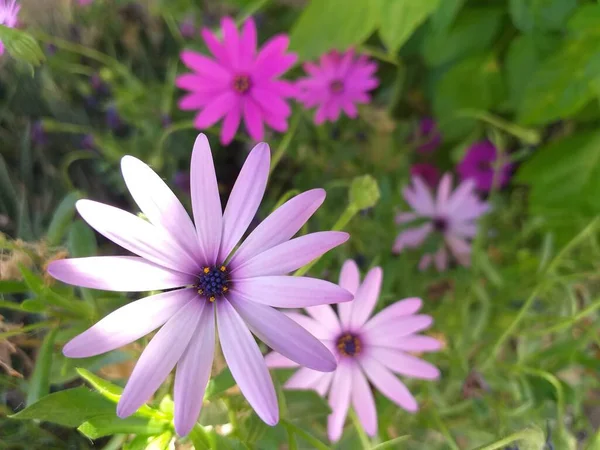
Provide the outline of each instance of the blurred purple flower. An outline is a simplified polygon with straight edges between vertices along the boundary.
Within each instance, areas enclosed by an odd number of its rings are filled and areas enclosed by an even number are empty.
[[[115,291],[144,292],[165,289],[169,291],[133,302],[115,311],[65,345],[63,352],[67,357],[83,358],[101,354],[131,343],[162,326],[141,355],[118,402],[117,413],[120,418],[130,416],[150,398],[177,365],[174,386],[174,421],[177,434],[186,435],[197,421],[213,361],[216,326],[225,360],[242,393],[261,418],[269,425],[275,425],[280,418],[275,390],[263,356],[250,330],[270,347],[302,365],[321,371],[334,371],[336,359],[320,341],[276,308],[295,308],[350,301],[353,295],[332,283],[313,278],[285,276],[347,240],[349,234],[335,231],[311,233],[291,240],[324,201],[325,190],[315,189],[298,195],[281,206],[259,225],[238,248],[237,245],[257,211],[265,191],[270,165],[270,151],[267,144],[261,142],[250,153],[239,175],[223,213],[209,142],[202,133],[197,139],[191,157],[191,198],[194,222],[174,194],[151,168],[131,155],[123,157],[121,167],[129,191],[148,221],[114,207],[88,200],[80,200],[76,206],[80,215],[97,231],[138,256],[109,256],[64,259],[52,262],[47,269],[51,276],[66,283],[89,288]]]
[[[90,84],[95,93],[101,96],[106,96],[110,95],[110,87],[101,77],[99,73],[93,73],[90,77]]]
[[[78,4],[81,6],[86,6],[91,4],[95,1],[93,0],[77,0]]]
[[[42,146],[47,143],[47,135],[43,127],[43,122],[40,120],[36,120],[31,127],[31,140],[35,145]]]
[[[333,51],[321,56],[319,64],[308,62],[302,65],[309,76],[298,81],[296,85],[298,89],[297,99],[307,108],[318,107],[315,114],[314,120],[317,125],[321,124],[327,120],[333,122],[337,121],[342,111],[349,117],[354,118],[359,114],[355,104],[369,103],[371,99],[368,93],[380,84],[374,75],[377,69],[377,64],[369,59],[364,55],[355,55],[354,51],[350,49],[344,53]]]
[[[411,176],[418,176],[423,179],[428,186],[433,189],[437,186],[440,179],[440,173],[439,169],[435,166],[431,164],[427,163],[416,163],[411,166],[410,171]]]
[[[107,126],[112,130],[117,130],[119,129],[124,125],[121,119],[115,106],[109,106],[106,111],[105,117]]]
[[[46,52],[46,53],[48,56],[52,56],[56,54],[58,50],[58,48],[53,44],[48,44],[45,46]]]
[[[188,16],[180,23],[179,28],[180,33],[183,37],[187,39],[191,39],[195,36],[196,30],[195,22],[192,16]]]
[[[509,181],[512,167],[508,162],[502,163],[500,168],[494,168],[498,163],[498,152],[494,145],[488,141],[482,141],[472,144],[467,151],[463,159],[457,166],[457,170],[460,175],[462,180],[473,179],[478,189],[484,192],[489,192],[492,188],[494,180],[494,170],[498,170],[496,183],[501,187],[505,186]]]
[[[429,315],[416,315],[423,302],[418,298],[411,298],[400,301],[388,307],[369,319],[379,299],[383,273],[380,267],[371,268],[360,285],[359,269],[354,261],[348,259],[343,266],[338,284],[356,296],[353,302],[338,305],[338,316],[328,304],[306,308],[308,316],[293,312],[286,314],[321,340],[336,356],[338,363],[336,371],[331,373],[323,373],[307,368],[301,368],[284,384],[287,389],[314,389],[322,396],[329,392],[329,404],[332,410],[328,420],[328,436],[331,441],[337,441],[341,436],[348,409],[352,406],[367,434],[374,436],[377,431],[377,411],[369,382],[385,396],[405,410],[412,412],[418,411],[418,404],[407,388],[393,373],[397,373],[412,378],[433,380],[439,378],[440,372],[435,366],[410,354],[414,352],[431,352],[441,349],[441,343],[432,337],[416,334],[430,327],[433,321]],[[274,351],[266,356],[268,367],[297,367],[296,363]]]
[[[173,182],[175,186],[183,192],[189,195],[191,186],[190,180],[190,176],[189,172],[181,171],[177,171],[173,177]]]
[[[227,17],[222,20],[223,40],[219,41],[209,29],[202,29],[202,35],[215,60],[190,50],[182,51],[181,60],[194,72],[179,76],[176,81],[178,87],[191,92],[179,101],[179,108],[183,110],[200,110],[195,119],[195,128],[202,129],[209,128],[224,117],[221,132],[221,143],[228,144],[234,139],[242,118],[251,137],[255,140],[262,140],[264,133],[264,123],[276,131],[283,132],[287,130],[291,108],[284,99],[295,96],[295,89],[291,83],[276,79],[287,71],[297,61],[297,55],[286,52],[289,44],[289,38],[285,35],[278,35],[267,41],[261,50],[257,53],[257,42],[256,27],[252,17],[247,20],[239,33],[233,19]]]
[[[3,25],[9,28],[13,28],[17,25],[18,19],[18,14],[20,10],[20,6],[16,0],[0,0],[0,25]],[[4,54],[5,50],[4,42],[0,41],[0,55]]]
[[[419,123],[418,129],[411,135],[411,140],[417,147],[417,151],[423,153],[430,153],[435,151],[440,146],[442,137],[435,120],[429,117],[424,117]]]
[[[83,136],[81,140],[80,145],[82,149],[93,150],[96,148],[95,141],[93,135],[89,134]]]
[[[473,238],[477,233],[477,219],[489,210],[489,204],[480,200],[475,190],[475,184],[473,180],[468,180],[461,183],[452,194],[452,178],[451,174],[445,174],[439,184],[436,199],[423,180],[417,176],[413,177],[413,186],[407,186],[403,192],[404,199],[415,211],[399,213],[396,217],[396,223],[400,225],[405,224],[421,219],[426,219],[424,224],[406,229],[399,233],[393,246],[393,253],[400,253],[406,248],[415,248],[421,246],[431,233],[439,233],[443,238],[444,242],[435,254],[425,254],[419,264],[419,268],[424,271],[433,261],[440,272],[446,270],[448,263],[447,247],[459,263],[465,266],[470,265],[471,246],[467,240]]]

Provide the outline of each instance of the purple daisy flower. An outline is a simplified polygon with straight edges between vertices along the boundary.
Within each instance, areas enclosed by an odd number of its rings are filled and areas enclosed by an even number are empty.
[[[366,433],[372,436],[377,433],[377,411],[368,381],[386,397],[410,413],[418,410],[418,404],[407,388],[392,372],[419,379],[438,379],[440,372],[435,366],[408,353],[413,352],[431,352],[441,349],[441,343],[432,337],[415,334],[430,327],[433,321],[429,315],[415,315],[423,303],[419,298],[411,298],[399,301],[370,318],[379,297],[383,274],[380,267],[369,270],[361,285],[358,267],[354,261],[349,260],[344,263],[340,276],[339,285],[356,295],[352,303],[338,305],[339,318],[328,305],[307,308],[308,316],[297,313],[287,313],[290,317],[320,339],[335,354],[338,361],[337,371],[330,373],[317,372],[309,368],[301,368],[284,384],[287,389],[314,389],[322,396],[329,392],[328,399],[332,412],[328,419],[328,437],[334,442],[340,438],[347,413],[351,403]],[[265,357],[269,367],[296,367],[297,363],[274,351]]]
[[[497,150],[491,142],[487,141],[475,142],[470,146],[461,162],[457,165],[457,170],[460,175],[462,180],[473,179],[478,189],[484,192],[489,192],[492,188],[494,180],[495,170],[498,170],[498,174],[496,175],[498,186],[503,187],[508,183],[511,173],[511,166],[508,162],[501,164],[502,168],[495,168],[498,164],[498,155]]]
[[[115,311],[65,345],[63,352],[68,357],[80,358],[102,354],[132,342],[162,326],[142,354],[133,371],[117,406],[118,417],[130,416],[153,395],[176,365],[174,386],[175,428],[180,435],[186,435],[197,421],[213,361],[216,326],[224,357],[242,393],[261,418],[269,425],[277,424],[279,416],[276,394],[265,362],[251,331],[270,347],[300,364],[316,370],[333,371],[336,367],[335,358],[319,340],[274,307],[293,308],[348,301],[354,296],[333,283],[312,278],[284,276],[348,240],[348,234],[341,232],[318,232],[291,239],[325,200],[325,191],[315,189],[296,196],[281,206],[266,219],[236,248],[258,209],[266,187],[270,163],[268,144],[260,143],[250,153],[242,169],[223,213],[208,139],[202,133],[196,140],[191,161],[191,195],[194,223],[172,191],[146,164],[131,156],[122,158],[122,172],[129,191],[149,222],[122,210],[89,200],[77,202],[78,213],[97,231],[138,256],[109,256],[65,259],[51,263],[47,271],[59,281],[83,287],[114,291],[142,292],[169,289],[165,292],[138,300]]]
[[[9,28],[13,28],[17,26],[18,18],[18,14],[20,10],[20,6],[16,0],[0,0],[0,25],[3,25]],[[0,40],[0,55],[4,54],[5,50],[5,46]]]
[[[409,223],[419,219],[427,220],[422,225],[406,229],[398,234],[393,246],[393,253],[400,253],[406,248],[415,248],[421,246],[430,234],[435,232],[442,235],[444,242],[435,254],[425,254],[419,264],[419,269],[424,270],[434,261],[439,271],[444,271],[448,264],[448,258],[447,247],[461,265],[466,266],[470,265],[471,246],[467,240],[473,238],[477,233],[477,219],[489,210],[489,204],[480,200],[475,190],[475,184],[473,180],[466,180],[459,185],[452,194],[452,178],[451,174],[445,174],[439,184],[436,199],[423,180],[417,176],[413,177],[413,186],[405,188],[403,192],[404,199],[413,208],[414,212],[404,212],[396,215],[396,223],[400,225]]]

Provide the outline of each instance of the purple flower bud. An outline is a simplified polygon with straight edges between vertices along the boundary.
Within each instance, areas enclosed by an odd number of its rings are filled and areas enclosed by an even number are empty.
[[[433,189],[435,189],[440,179],[440,172],[437,167],[431,164],[427,163],[418,163],[411,166],[410,170],[411,176],[418,176],[424,180],[427,185]]]
[[[474,180],[478,189],[484,192],[488,192],[491,190],[495,177],[499,187],[505,186],[510,179],[512,166],[506,161],[500,162],[501,167],[496,168],[498,155],[497,149],[490,141],[481,141],[473,144],[469,147],[463,159],[457,166],[457,170],[460,175],[462,180],[470,179]],[[495,167],[498,172],[495,176]]]
[[[87,134],[82,137],[80,144],[81,148],[89,150],[93,150],[97,147],[95,145],[95,140],[91,134]]]
[[[196,30],[195,24],[193,18],[191,17],[187,17],[181,22],[179,26],[179,30],[182,36],[183,37],[187,39],[191,39],[195,36]]]
[[[420,122],[417,130],[412,135],[410,141],[417,146],[417,151],[423,153],[430,153],[435,151],[440,146],[442,137],[437,127],[437,123],[431,118],[425,117]]]
[[[123,123],[118,113],[118,112],[114,106],[109,106],[106,111],[106,123],[109,128],[114,131],[120,129],[123,125]]]
[[[57,53],[58,49],[54,44],[47,44],[45,48],[46,50],[46,54],[49,56],[53,56]]]

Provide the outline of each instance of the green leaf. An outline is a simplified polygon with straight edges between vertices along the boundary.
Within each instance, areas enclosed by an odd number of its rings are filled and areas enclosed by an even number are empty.
[[[595,434],[589,442],[587,446],[586,445],[586,450],[600,450],[600,430],[595,433]]]
[[[577,0],[510,0],[509,5],[509,9],[514,25],[522,31],[528,33],[534,31],[535,29],[549,31],[559,31],[563,29],[570,14],[574,11],[577,6]]]
[[[504,449],[509,444],[514,443],[518,443],[518,448],[521,450],[539,450],[545,447],[545,437],[543,432],[541,429],[532,427],[513,434],[507,437],[486,445],[478,447],[473,450],[489,450]]]
[[[192,442],[196,450],[203,450],[211,448],[211,443],[207,434],[203,427],[197,423],[196,423],[192,429],[188,436]]]
[[[86,223],[80,220],[77,220],[71,224],[69,230],[67,247],[72,257],[84,257],[95,256],[97,252],[97,244],[94,232]]]
[[[90,439],[95,439],[109,435],[122,433],[129,434],[145,435],[148,436],[161,434],[170,428],[170,422],[163,420],[137,416],[131,416],[124,419],[120,418],[114,413],[102,416],[97,416],[86,421],[79,426],[78,430]]]
[[[207,386],[204,397],[205,400],[210,400],[218,397],[228,389],[236,385],[236,383],[230,371],[226,368],[219,373],[216,377],[211,378]]]
[[[79,192],[72,192],[65,196],[55,211],[48,228],[47,237],[47,243],[52,246],[58,245],[61,241],[67,231],[68,226],[74,217],[75,211],[75,204],[80,197]]]
[[[369,37],[375,29],[379,18],[379,3],[372,0],[312,0],[304,10],[290,32],[290,50],[298,53],[301,60],[307,60],[316,58],[332,49],[343,50],[361,43]]]
[[[399,447],[396,447],[396,445],[410,438],[410,436],[408,435],[404,435],[379,444],[372,448],[372,450],[390,450]]]
[[[503,9],[489,7],[463,11],[457,19],[453,26],[447,29],[435,30],[430,24],[430,30],[425,36],[422,49],[423,56],[427,64],[431,66],[441,66],[464,56],[472,55],[484,51],[488,51],[494,39],[500,30],[502,22]]]
[[[38,313],[42,312],[47,308],[47,304],[39,299],[27,299],[20,304],[22,310],[33,313]]]
[[[381,5],[380,28],[379,32],[383,41],[391,53],[396,53],[410,37],[419,26],[432,14],[439,4],[439,0],[381,0]]]
[[[50,330],[46,335],[37,354],[34,371],[29,381],[26,404],[30,406],[49,393],[50,385],[49,376],[52,363],[52,358],[58,327]]]
[[[35,274],[28,268],[20,264],[19,268],[22,276],[26,284],[30,291],[31,291],[37,295],[42,295],[43,293],[44,287],[42,278]]]
[[[21,281],[11,280],[0,280],[0,294],[13,293],[24,293],[28,291],[28,287],[25,283]]]
[[[318,395],[315,391],[309,390],[305,391],[297,390],[285,390],[284,394],[288,412],[288,418],[293,419],[311,420],[325,417],[331,413],[331,410],[325,399]]]
[[[459,12],[466,2],[466,0],[443,0],[431,17],[431,21],[432,29],[438,32],[447,30],[452,24],[456,18]]]
[[[11,56],[18,60],[23,61],[34,66],[38,66],[45,59],[45,55],[34,38],[29,34],[21,30],[0,25],[0,39]]]

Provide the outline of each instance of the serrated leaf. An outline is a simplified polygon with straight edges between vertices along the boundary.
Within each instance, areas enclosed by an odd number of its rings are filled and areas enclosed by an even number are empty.
[[[45,56],[37,42],[32,36],[25,31],[0,25],[0,39],[4,45],[9,54],[16,59],[25,62],[34,66],[38,66],[45,60]]]
[[[435,10],[439,4],[439,0],[422,0],[418,1],[410,0],[380,0],[381,5],[380,28],[379,32],[383,41],[391,53],[396,53],[414,32]]]
[[[316,58],[333,49],[342,51],[361,43],[371,35],[375,29],[379,18],[379,3],[371,0],[312,0],[304,10],[290,32],[290,50],[298,53],[301,60],[308,60]]]

